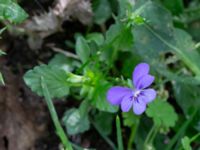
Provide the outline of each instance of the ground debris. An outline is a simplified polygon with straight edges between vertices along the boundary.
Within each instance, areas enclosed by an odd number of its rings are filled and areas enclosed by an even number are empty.
[[[41,48],[43,41],[44,38],[54,33],[62,31],[62,25],[64,21],[69,20],[74,20],[74,19],[79,21],[83,24],[85,25],[89,25],[91,23],[93,14],[92,15],[92,10],[90,1],[86,0],[56,0],[55,2],[55,6],[50,8],[48,12],[44,12],[33,16],[24,23],[20,28],[24,30],[24,32],[28,34],[29,35],[28,44],[29,42],[29,47],[34,50]]]
[[[42,136],[43,136],[46,128],[45,119],[42,122],[41,119],[45,117],[44,105],[37,105],[42,102],[37,99],[39,98],[23,93],[26,92],[22,84],[22,79],[13,74],[7,67],[0,68],[3,73],[5,78],[6,86],[4,87],[0,87],[0,134],[1,132],[0,139],[0,150],[26,150],[31,149],[29,150],[34,150],[34,145],[36,140]]]

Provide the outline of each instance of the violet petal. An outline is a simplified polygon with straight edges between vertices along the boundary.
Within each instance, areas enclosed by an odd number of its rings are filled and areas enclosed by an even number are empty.
[[[146,104],[139,96],[137,100],[134,100],[133,105],[133,110],[136,115],[139,115],[143,113],[146,109]]]
[[[121,104],[121,108],[123,112],[128,112],[131,108],[133,105],[132,95],[128,94],[127,95],[123,97]]]
[[[132,78],[134,86],[136,86],[138,82],[141,77],[148,74],[149,72],[149,65],[146,63],[141,63],[137,65],[134,70],[133,73],[132,77],[133,79]]]
[[[136,89],[142,89],[146,88],[152,84],[155,78],[154,77],[154,76],[149,75],[145,75],[140,78],[135,86],[136,86]]]
[[[129,88],[117,86],[113,86],[115,87],[110,88],[107,93],[107,98],[108,102],[112,104],[113,105],[118,105],[120,104],[122,100],[125,95],[133,93],[131,92],[133,91]]]
[[[156,97],[157,94],[155,90],[153,89],[146,89],[142,91],[143,99],[143,100],[145,103],[149,103],[153,101]]]

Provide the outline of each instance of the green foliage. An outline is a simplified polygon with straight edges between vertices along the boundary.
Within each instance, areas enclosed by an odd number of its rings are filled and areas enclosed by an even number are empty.
[[[191,146],[190,145],[190,140],[186,135],[185,137],[181,139],[181,142],[184,150],[192,150]]]
[[[113,46],[114,49],[126,49],[130,48],[133,44],[133,35],[131,33],[131,28],[128,27],[123,24],[119,23],[115,23],[117,24],[112,25],[106,33],[106,42],[109,46]]]
[[[95,0],[93,4],[94,18],[94,22],[100,25],[106,22],[110,17],[112,12],[111,7],[109,1],[110,0]]]
[[[82,36],[78,36],[76,41],[76,45],[75,49],[77,54],[83,63],[85,63],[88,59],[90,55],[90,48],[86,41]]]
[[[104,36],[100,33],[89,33],[91,34],[87,34],[86,38],[88,42],[92,42],[93,41],[98,45],[100,46],[101,45],[104,43]]]
[[[146,111],[146,114],[153,119],[155,125],[159,126],[168,127],[173,127],[175,124],[178,118],[178,117],[173,108],[170,104],[165,101],[159,100],[155,100],[155,101],[149,104],[149,106]]]
[[[111,134],[112,130],[112,126],[111,125],[114,119],[114,115],[110,113],[103,112],[99,112],[96,116],[95,114],[95,118],[94,121],[98,127],[104,135],[108,135]]]
[[[173,87],[175,88],[173,89],[176,97],[176,100],[179,105],[182,109],[183,111],[186,115],[190,115],[193,111],[195,107],[200,107],[200,103],[199,98],[200,98],[199,87],[193,86],[195,85],[191,85],[180,83],[175,83]]]
[[[135,46],[138,51],[139,54],[146,57],[145,59],[150,59],[158,57],[161,52],[164,51],[170,51],[176,54],[196,75],[200,75],[200,67],[199,63],[197,63],[200,58],[200,56],[195,49],[193,41],[192,41],[190,36],[185,32],[180,29],[175,29],[177,28],[173,27],[172,17],[170,13],[160,5],[154,2],[148,1],[143,5],[141,6],[135,5],[137,9],[141,9],[140,6],[145,11],[142,11],[141,16],[148,20],[146,24],[142,26],[137,27],[133,30],[133,34],[138,37],[135,41]],[[165,28],[165,30],[162,29]]]
[[[80,67],[80,63],[72,58],[67,57],[62,54],[56,54],[54,58],[50,60],[49,65],[50,66],[52,66],[54,68],[58,68],[63,70],[67,72],[71,72],[73,71],[75,67]]]
[[[123,118],[123,122],[124,126],[131,127],[135,124],[136,124],[137,120],[138,122],[139,117],[135,115],[134,115],[132,111],[127,112],[129,113],[122,113]]]
[[[68,95],[69,91],[69,88],[67,80],[67,73],[63,70],[59,69],[58,67],[54,67],[46,65],[36,66],[33,70],[29,70],[25,75],[24,78],[25,82],[31,89],[34,92],[41,96],[43,96],[43,94],[41,84],[41,77],[43,77],[50,93],[52,98],[57,97],[55,98],[59,98]]]
[[[68,110],[64,113],[64,115],[62,119],[63,123],[65,126],[67,130],[67,132],[69,135],[73,135],[76,134],[81,133],[88,130],[90,127],[90,125],[87,112],[88,105],[87,102],[84,102],[81,104],[79,109],[75,108],[72,108]]]
[[[183,0],[163,0],[163,3],[166,7],[168,9],[175,15],[178,15],[182,13],[184,9],[184,7]]]
[[[28,14],[15,2],[11,0],[1,0],[0,3],[0,20],[8,20],[13,23],[20,23],[24,21],[28,16]]]
[[[106,94],[108,89],[112,86],[112,84],[105,80],[104,76],[99,72],[96,72],[94,73],[89,70],[85,72],[85,75],[86,77],[91,79],[90,84],[86,84],[86,85],[82,87],[81,91],[81,95],[88,98],[93,106],[98,109],[102,111],[111,112],[116,112],[118,110],[118,106],[114,106],[109,104],[106,98]]]
[[[155,76],[155,81],[152,87],[156,89],[158,94],[158,98],[147,106],[146,114],[139,117],[134,115],[132,111],[122,114],[124,126],[120,126],[118,117],[117,122],[118,147],[123,148],[121,129],[130,138],[123,141],[129,141],[126,148],[133,149],[133,144],[138,149],[160,149],[165,144],[164,141],[169,140],[169,146],[165,149],[179,149],[182,143],[183,149],[190,149],[191,141],[186,137],[192,137],[190,134],[200,130],[199,121],[200,111],[196,111],[200,106],[199,96],[200,74],[200,62],[199,43],[193,41],[193,36],[188,34],[190,24],[185,19],[190,18],[188,14],[198,14],[199,9],[191,10],[186,9],[182,0],[154,0],[140,0],[136,1],[122,0],[94,0],[92,3],[94,14],[94,21],[88,29],[86,33],[80,34],[76,34],[75,43],[70,42],[70,48],[74,48],[75,54],[65,52],[69,57],[59,54],[54,57],[47,65],[41,65],[27,72],[24,77],[26,84],[38,95],[43,96],[41,84],[41,77],[45,81],[52,98],[60,98],[67,95],[71,95],[76,100],[81,103],[79,108],[72,107],[66,110],[62,120],[68,134],[73,135],[82,133],[90,129],[90,120],[95,128],[110,146],[114,149],[116,147],[111,141],[107,135],[113,136],[112,129],[114,113],[118,111],[118,106],[110,105],[106,98],[106,95],[109,88],[116,85],[132,87],[132,72],[135,66],[141,62],[146,62],[150,64],[151,70],[151,74]],[[195,28],[199,26],[198,20],[195,25]],[[161,99],[169,99],[170,103]],[[193,5],[199,4],[196,1]],[[187,8],[192,8],[189,4]],[[131,131],[130,136],[127,131]],[[200,144],[197,140],[195,144]],[[173,108],[176,107],[177,113]],[[175,125],[178,119],[177,127]],[[166,136],[166,131],[169,132]]]
[[[107,91],[111,86],[111,84],[106,81],[100,80],[96,83],[96,84],[94,89],[92,101],[91,103],[97,108],[102,111],[112,112],[116,112],[118,109],[118,107],[116,106],[112,106],[114,105],[109,104],[106,98],[106,95]]]

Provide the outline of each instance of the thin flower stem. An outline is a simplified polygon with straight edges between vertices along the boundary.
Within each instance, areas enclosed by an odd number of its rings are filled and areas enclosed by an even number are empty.
[[[150,137],[149,143],[152,144],[160,128],[159,126],[156,126],[153,133],[152,134],[151,139]]]
[[[43,77],[41,77],[41,85],[45,99],[50,113],[52,119],[55,127],[56,128],[56,132],[60,139],[63,145],[66,150],[73,150],[71,145],[64,131],[64,130],[61,125],[59,121],[58,116],[57,114],[51,98],[46,83],[44,81]]]
[[[148,134],[145,140],[144,145],[144,149],[146,149],[148,144],[149,144],[150,140],[151,139],[156,128],[156,125],[154,124]]]
[[[136,120],[136,124],[133,125],[131,129],[131,132],[128,143],[128,150],[132,150],[132,146],[134,141],[135,135],[139,125],[140,120],[138,120],[140,119]]]
[[[117,136],[118,150],[124,150],[123,145],[122,134],[121,129],[121,125],[119,116],[116,117],[116,122]]]
[[[113,150],[117,150],[117,149],[114,143],[106,136],[96,124],[93,120],[92,123],[92,124],[97,131],[101,136],[110,146]]]
[[[198,138],[199,136],[200,138],[200,133],[197,133],[197,134],[193,136],[190,140],[190,142],[192,142]]]

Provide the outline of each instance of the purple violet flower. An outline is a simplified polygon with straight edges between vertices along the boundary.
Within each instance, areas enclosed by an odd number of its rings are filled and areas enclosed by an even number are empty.
[[[154,100],[156,96],[156,91],[153,89],[150,88],[146,89],[153,83],[154,79],[154,76],[150,75],[149,74],[149,65],[145,63],[139,63],[135,68],[132,75],[133,81],[134,89],[126,88],[128,87],[115,86],[109,89],[107,93],[107,101],[113,105],[121,105],[121,108],[123,112],[128,112],[133,106],[133,110],[136,115],[139,115],[143,113],[146,109],[146,105]]]

